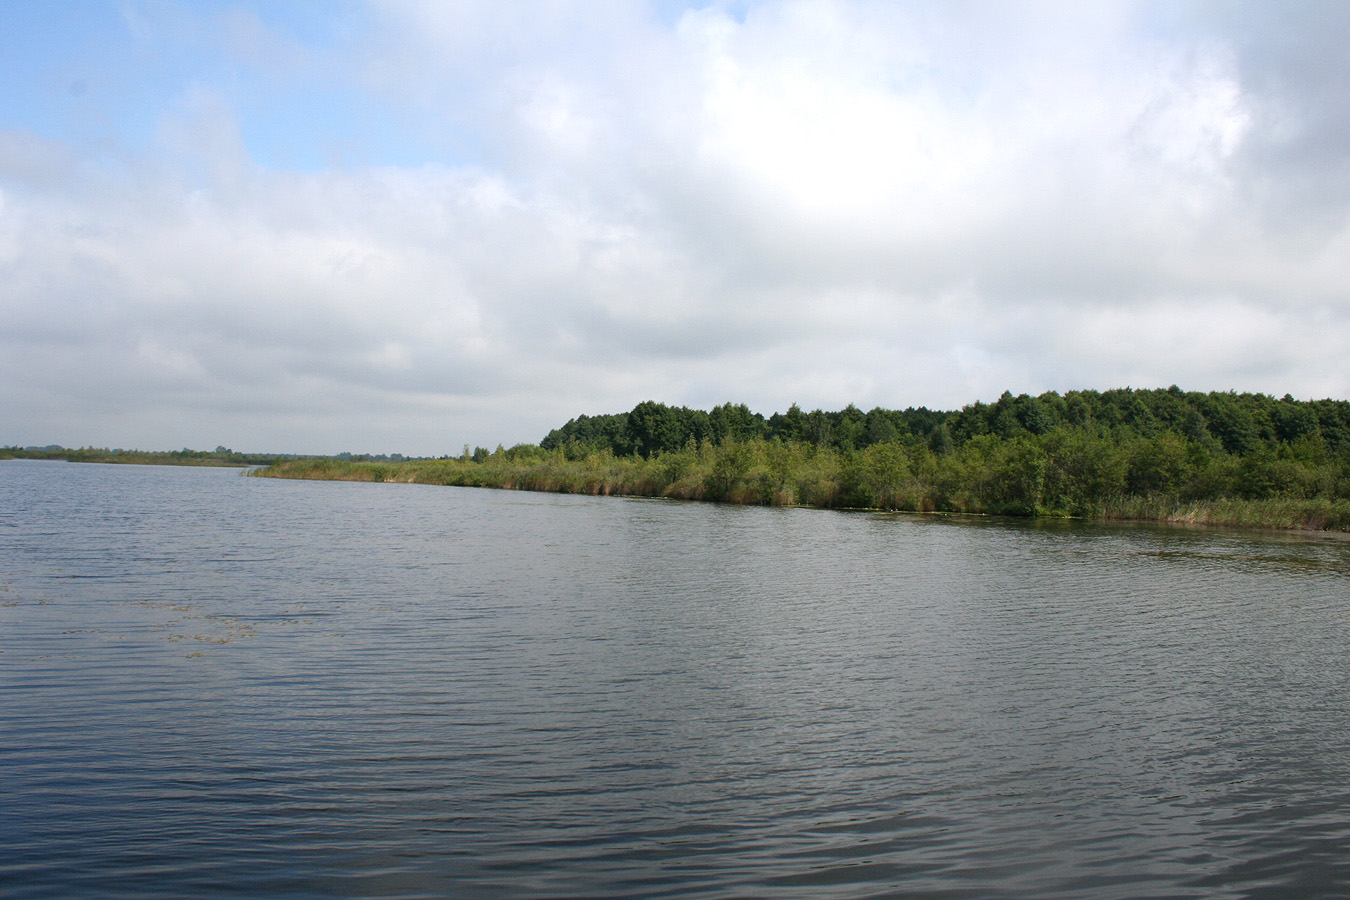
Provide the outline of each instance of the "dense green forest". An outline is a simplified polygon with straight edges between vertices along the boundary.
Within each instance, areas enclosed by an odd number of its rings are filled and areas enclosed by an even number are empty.
[[[838,412],[813,411],[805,414],[798,406],[766,418],[742,405],[724,404],[708,412],[647,401],[624,413],[579,417],[552,431],[539,444],[544,450],[562,449],[571,458],[603,449],[620,456],[676,451],[707,440],[714,444],[759,439],[806,443],[846,453],[885,443],[925,444],[938,453],[958,448],[970,440],[990,434],[1007,440],[1023,436],[1043,436],[1056,430],[1073,429],[1125,441],[1171,433],[1216,452],[1243,455],[1319,437],[1333,455],[1350,443],[1350,402],[1333,400],[1305,401],[1255,394],[1183,392],[1175,386],[1164,390],[1132,390],[1049,392],[1036,397],[1005,392],[994,404],[978,402],[951,413],[922,408],[861,410],[851,405]]]
[[[461,457],[390,464],[312,460],[283,463],[263,473],[272,476],[418,482],[715,500],[745,503],[922,511],[1145,519],[1268,527],[1350,530],[1350,401],[1301,401],[1258,394],[1184,392],[1175,387],[1163,390],[1082,391],[1012,396],[946,413],[922,408],[802,412],[797,406],[765,418],[742,405],[725,404],[707,412],[646,401],[626,413],[579,417],[550,432],[539,444],[467,452]]]

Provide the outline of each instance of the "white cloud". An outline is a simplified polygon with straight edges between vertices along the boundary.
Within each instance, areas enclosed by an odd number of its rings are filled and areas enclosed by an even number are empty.
[[[1347,396],[1350,376],[1327,363],[1350,336],[1350,219],[1325,202],[1300,217],[1296,201],[1321,171],[1336,190],[1347,172],[1339,132],[1316,126],[1329,89],[1287,65],[1300,48],[1331,54],[1308,20],[1281,23],[1138,4],[946,6],[810,2],[751,4],[742,19],[713,6],[661,20],[632,5],[411,3],[373,5],[363,32],[328,47],[307,46],[248,11],[229,14],[219,37],[229,59],[261,78],[307,77],[329,92],[358,92],[400,128],[445,147],[445,161],[294,172],[268,169],[250,149],[246,117],[266,100],[204,70],[162,110],[153,147],[100,149],[14,129],[0,134],[0,393],[8,441],[456,453],[462,444],[531,441],[575,414],[623,410],[644,398],[706,406],[732,399],[769,412],[788,406],[955,406],[1011,391],[1160,385]],[[155,29],[141,19],[141,45],[154,45]],[[1289,153],[1312,170],[1296,177]]]

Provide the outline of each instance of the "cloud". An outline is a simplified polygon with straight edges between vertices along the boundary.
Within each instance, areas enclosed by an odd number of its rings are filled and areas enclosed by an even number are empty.
[[[642,398],[707,407],[731,399],[758,408],[927,405],[947,408],[1013,391],[1136,385],[1347,396],[1350,375],[1329,364],[1350,335],[1347,133],[1340,48],[1350,17],[1339,5],[1277,18],[1258,6],[778,3],[649,11],[631,4],[384,3],[343,8],[341,23],[307,29],[246,9],[171,12],[163,38],[149,7],[135,7],[137,53],[192,43],[206,61],[156,108],[150,144],[100,144],[8,123],[0,142],[0,398],[11,441],[455,453],[462,444],[533,441],[570,416],[627,409]],[[363,140],[346,162],[284,169],[271,151],[330,139]],[[289,129],[266,111],[271,88],[301,115]],[[405,146],[382,160],[390,135],[353,136],[381,122]],[[358,118],[317,124],[318,107]]]

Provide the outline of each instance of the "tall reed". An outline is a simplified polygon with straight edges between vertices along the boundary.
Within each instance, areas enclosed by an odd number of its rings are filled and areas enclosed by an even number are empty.
[[[601,495],[625,495],[766,505],[1118,519],[1254,528],[1350,531],[1350,498],[1331,496],[1238,497],[1225,494],[1199,496],[1193,484],[1176,481],[1165,469],[1150,470],[1131,484],[1122,465],[1091,466],[1104,448],[1080,442],[1047,442],[1048,450],[1029,440],[975,439],[951,453],[936,453],[924,446],[889,444],[846,453],[808,443],[755,440],[714,445],[707,441],[650,457],[614,455],[605,450],[574,458],[528,445],[494,453],[480,462],[464,458],[386,462],[304,459],[283,461],[253,473],[263,477],[418,483]]]

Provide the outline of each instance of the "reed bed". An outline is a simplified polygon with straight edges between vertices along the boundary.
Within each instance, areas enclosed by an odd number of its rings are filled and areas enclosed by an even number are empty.
[[[922,447],[880,444],[857,453],[842,453],[810,444],[754,441],[713,446],[709,443],[647,457],[594,452],[577,458],[527,445],[495,453],[480,461],[464,458],[383,462],[314,458],[283,461],[251,473],[261,477],[430,484],[595,495],[617,495],[767,505],[1146,521],[1252,529],[1350,532],[1350,499],[1334,496],[1281,496],[1269,497],[1195,496],[1195,491],[1129,491],[1123,474],[1113,480],[1051,455],[1031,455],[1028,448],[979,448],[939,456]]]

